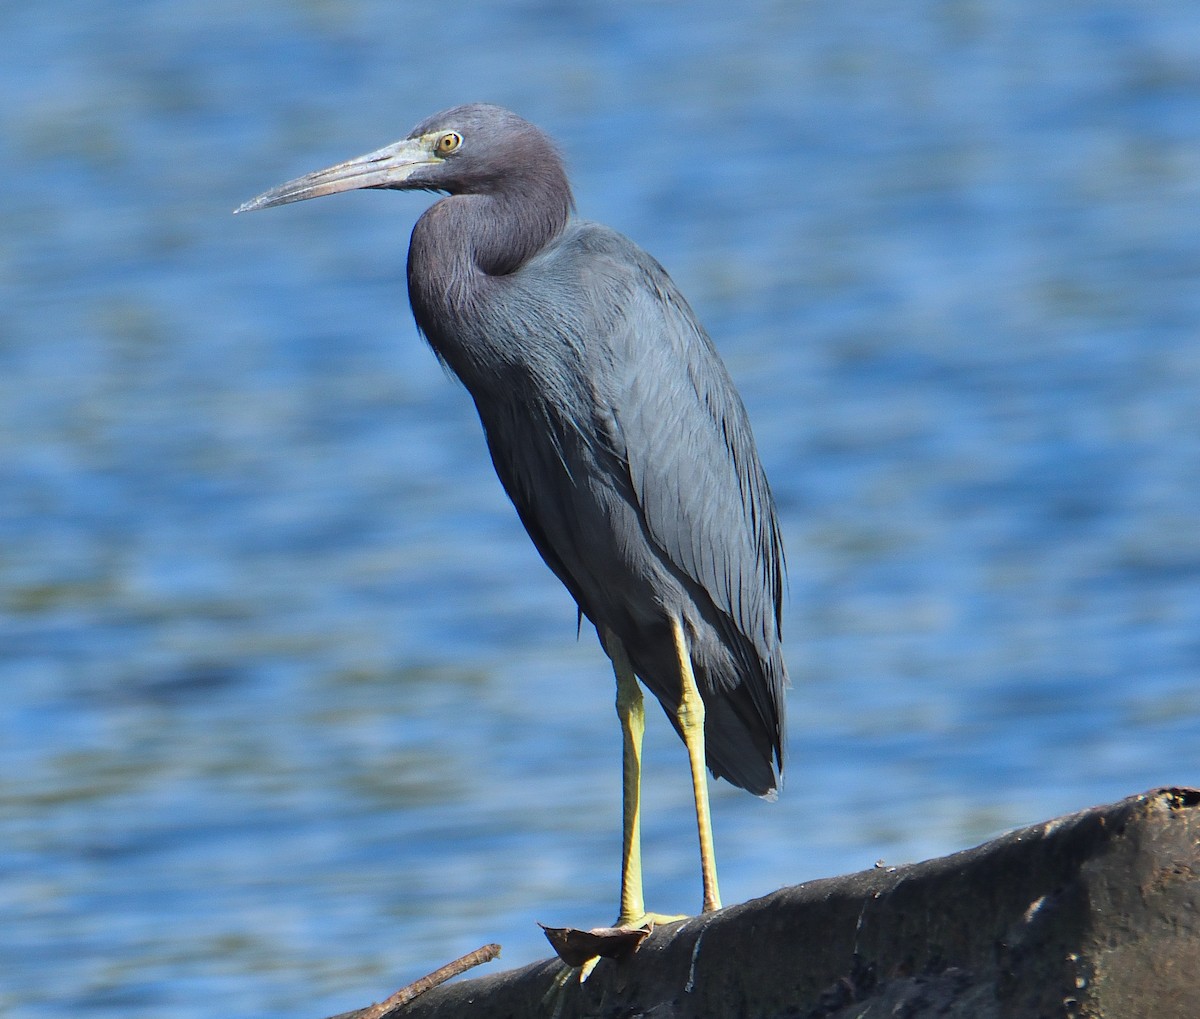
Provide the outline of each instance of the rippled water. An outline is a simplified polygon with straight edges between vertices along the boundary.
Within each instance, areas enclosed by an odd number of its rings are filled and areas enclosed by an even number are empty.
[[[0,1012],[6,1016],[314,1016],[354,1007],[484,941],[502,941],[508,966],[547,954],[534,922],[603,923],[615,913],[619,753],[609,672],[591,634],[575,641],[573,604],[534,554],[491,473],[471,405],[415,336],[401,282],[407,235],[426,197],[362,193],[234,219],[229,210],[267,185],[391,141],[436,108],[475,98],[508,104],[551,130],[568,156],[582,212],[626,231],[666,263],[715,335],[745,396],[778,497],[789,552],[790,776],[777,804],[714,786],[718,851],[727,902],[818,876],[960,849],[1002,829],[1166,783],[1200,783],[1200,343],[1200,10],[1192,4],[963,3],[436,4],[93,1],[0,7],[0,917]],[[656,714],[648,738],[647,892],[653,909],[688,911],[700,900],[682,747]]]

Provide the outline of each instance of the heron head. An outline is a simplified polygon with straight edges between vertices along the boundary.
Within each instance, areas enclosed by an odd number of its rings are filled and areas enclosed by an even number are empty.
[[[550,141],[538,128],[506,109],[488,104],[467,104],[438,113],[419,124],[406,138],[385,147],[328,168],[293,179],[243,204],[235,212],[251,211],[355,189],[429,190],[453,194],[493,193],[520,188],[522,183],[532,181],[569,191],[561,159]]]

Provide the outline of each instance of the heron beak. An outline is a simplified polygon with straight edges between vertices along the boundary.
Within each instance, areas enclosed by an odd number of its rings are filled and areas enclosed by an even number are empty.
[[[403,183],[419,168],[441,162],[431,151],[430,141],[424,137],[404,140],[328,168],[293,179],[246,202],[235,210],[235,214],[281,205],[355,189],[403,187]]]

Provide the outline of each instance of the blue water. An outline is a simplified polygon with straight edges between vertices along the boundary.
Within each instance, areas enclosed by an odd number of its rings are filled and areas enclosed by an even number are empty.
[[[416,337],[401,283],[407,235],[428,198],[365,192],[233,219],[231,208],[272,184],[392,141],[433,110],[479,98],[515,107],[561,141],[584,213],[628,232],[667,265],[713,332],[745,397],[778,498],[789,553],[790,773],[776,804],[713,787],[723,894],[730,903],[810,878],[949,852],[1007,828],[1168,783],[1200,782],[1200,6],[1037,1],[582,4],[91,0],[0,6],[0,1015],[7,1017],[317,1017],[360,1005],[482,942],[501,941],[507,966],[547,954],[535,921],[597,925],[616,913],[619,745],[608,665],[562,590],[536,557],[492,475],[470,404]],[[646,861],[649,906],[667,912],[696,909],[700,895],[682,747],[656,712],[648,737]]]

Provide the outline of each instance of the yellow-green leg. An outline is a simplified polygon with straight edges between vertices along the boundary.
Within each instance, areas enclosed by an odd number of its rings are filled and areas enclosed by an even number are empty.
[[[705,707],[694,677],[689,651],[681,620],[676,617],[672,619],[672,630],[681,679],[681,697],[677,715],[689,759],[694,795],[695,811],[699,836],[703,887],[703,912],[710,912],[721,908],[717,877],[707,782],[704,731]]]
[[[616,926],[636,926],[644,922],[645,915],[640,848],[640,784],[642,744],[644,732],[644,706],[641,692],[623,644],[615,634],[608,630],[606,645],[613,664],[617,686],[616,707],[622,730],[623,758],[623,827],[620,911]]]
[[[644,704],[634,671],[621,641],[611,630],[606,633],[606,646],[614,667],[617,683],[617,712],[621,723],[623,742],[623,844],[620,913],[616,926],[640,926],[673,922],[683,917],[646,913],[644,904],[640,844],[640,798],[641,754],[644,729]],[[701,856],[703,887],[703,912],[720,909],[705,768],[704,731],[704,705],[696,684],[681,623],[675,618],[672,628],[680,674],[682,693],[677,715],[690,762]]]

